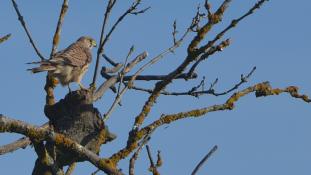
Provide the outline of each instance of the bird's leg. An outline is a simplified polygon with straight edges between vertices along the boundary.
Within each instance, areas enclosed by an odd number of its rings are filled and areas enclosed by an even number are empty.
[[[86,90],[88,89],[84,87],[81,82],[78,82],[78,84],[80,88],[80,90]]]
[[[69,84],[67,85],[69,92],[70,94],[72,92]]]

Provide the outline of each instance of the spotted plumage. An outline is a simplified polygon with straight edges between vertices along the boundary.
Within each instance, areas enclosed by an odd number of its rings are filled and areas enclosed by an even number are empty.
[[[38,62],[34,62],[34,64],[40,64],[40,66],[28,70],[34,73],[42,72],[45,71],[49,71],[50,75],[58,79],[61,85],[65,86],[72,82],[77,82],[82,89],[83,85],[81,84],[81,80],[83,76],[87,70],[90,63],[91,63],[92,57],[91,51],[92,47],[96,47],[96,43],[94,39],[84,36],[79,38],[76,42],[72,44],[64,50],[60,51],[53,55],[52,59]]]

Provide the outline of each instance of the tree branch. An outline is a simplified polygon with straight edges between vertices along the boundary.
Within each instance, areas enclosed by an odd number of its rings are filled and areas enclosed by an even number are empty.
[[[198,48],[197,48],[198,46],[205,37],[207,34],[215,24],[219,23],[222,20],[224,12],[225,12],[231,1],[232,0],[224,0],[224,1],[222,4],[214,14],[209,14],[208,17],[209,21],[201,28],[199,30],[197,34],[193,39],[189,45],[188,48],[188,54],[191,55],[195,55],[198,54],[194,52],[197,52]],[[200,51],[199,53],[201,53]]]
[[[219,52],[224,51],[222,50],[230,45],[230,40],[228,39],[226,39],[216,46],[212,47],[207,51],[203,51],[202,49],[202,54],[196,61],[192,66],[188,72],[189,75],[192,75],[195,71],[196,67],[204,60],[206,60],[210,56],[216,53],[217,52]]]
[[[177,68],[169,74],[167,79],[162,81],[158,82],[155,87],[152,94],[150,96],[143,107],[142,111],[136,116],[135,121],[133,129],[131,132],[135,132],[136,128],[138,128],[143,122],[146,117],[149,113],[152,106],[162,90],[165,89],[168,84],[171,83],[174,78],[182,73],[190,63],[197,59],[200,54],[204,54],[206,49],[200,49],[199,48],[198,53],[196,48],[206,35],[211,28],[220,21],[221,21],[223,15],[230,1],[231,0],[225,0],[223,3],[213,15],[212,14],[213,17],[209,19],[209,22],[199,30],[197,34],[191,42],[188,48],[188,54],[183,63]],[[212,46],[219,38],[220,37],[216,37],[217,40],[212,40],[214,41],[210,42],[210,46]],[[252,8],[250,9],[254,9],[254,7],[260,6],[264,1],[262,3],[258,5],[258,3]],[[245,15],[244,15],[240,18],[240,20],[244,19]],[[228,29],[224,31],[226,31],[230,29],[229,27]]]
[[[117,75],[111,77],[100,86],[96,91],[93,96],[93,100],[94,102],[101,98],[105,92],[117,82],[119,78],[119,76],[115,76]],[[133,67],[144,59],[148,56],[147,52],[143,52],[143,53],[139,55],[132,61],[128,64],[126,66],[124,70],[125,72],[123,73],[128,73]]]
[[[216,105],[211,106],[199,109],[189,110],[191,111],[176,113],[178,114],[163,115],[157,120],[148,125],[134,133],[136,135],[131,135],[128,137],[132,140],[129,141],[130,146],[127,146],[111,156],[110,158],[114,163],[128,156],[133,150],[137,148],[137,142],[143,138],[146,135],[155,130],[159,127],[165,124],[169,124],[176,121],[181,119],[193,117],[193,118],[200,117],[208,113],[217,111],[230,110],[234,110],[234,103],[238,101],[242,97],[249,94],[254,92],[257,97],[262,97],[274,95],[278,95],[283,93],[287,93],[291,95],[291,97],[297,98],[303,100],[304,102],[311,103],[311,99],[306,95],[302,95],[298,93],[298,87],[292,86],[287,87],[283,89],[277,88],[273,89],[268,82],[263,82],[247,88],[238,92],[234,93],[224,104]]]
[[[254,92],[257,98],[258,97],[262,97],[274,95],[278,95],[284,93],[288,93],[292,97],[300,99],[310,104],[311,100],[305,95],[300,95],[298,92],[298,87],[292,86],[287,87],[283,89],[277,88],[273,89],[270,85],[269,82],[262,82],[264,83],[259,83],[253,86],[251,86],[245,89],[235,93],[226,101],[226,103],[219,105],[215,105],[208,107],[175,114],[167,115],[163,115],[160,119],[155,121],[142,129],[137,133],[140,135],[144,135],[144,133],[149,133],[147,132],[151,129],[155,130],[154,129],[165,124],[169,124],[170,123],[184,118],[195,117],[201,117],[206,114],[210,112],[220,111],[225,110],[231,110],[235,108],[234,103],[238,101],[241,97],[245,97],[244,96]]]
[[[146,145],[146,148],[148,156],[150,163],[149,172],[150,170],[153,174],[154,175],[160,175],[160,173],[159,173],[155,164],[152,157],[149,145]]]
[[[94,90],[96,88],[95,86],[97,75],[99,63],[99,59],[101,54],[103,53],[104,49],[104,45],[103,43],[104,39],[104,35],[105,29],[108,19],[110,15],[110,13],[116,1],[117,0],[109,0],[107,5],[106,10],[104,14],[104,18],[101,31],[100,38],[99,49],[98,47],[97,54],[96,63],[93,78],[91,85],[91,89],[93,86]]]
[[[204,157],[195,168],[191,174],[191,175],[195,175],[205,162],[207,162],[207,161],[213,154],[218,148],[218,147],[216,144],[208,153],[205,157],[204,155]]]
[[[16,151],[17,149],[24,148],[22,149],[26,148],[30,143],[31,145],[31,140],[27,137],[23,137],[11,143],[6,145],[0,146],[0,155],[6,154],[7,153]],[[43,129],[47,129],[49,128],[49,124],[47,123],[46,123],[40,127]]]
[[[167,75],[138,75],[135,80],[153,81],[162,80],[166,79],[167,77]],[[185,74],[181,74],[174,79],[186,79],[184,80],[192,79],[196,79],[198,75],[195,73],[194,73],[190,75],[187,73],[183,73]],[[112,77],[112,75],[107,74],[104,69],[102,69],[101,74],[105,79],[108,79]],[[130,80],[134,77],[132,75],[130,76],[125,76],[123,77],[123,81],[125,81],[125,82]]]
[[[11,36],[11,34],[8,34],[3,37],[0,37],[0,45],[3,41],[4,42],[10,38]]]
[[[65,174],[66,175],[71,175],[73,172],[76,166],[76,162],[75,162],[71,164],[70,164]]]
[[[121,174],[115,167],[115,166],[110,160],[106,159],[101,159],[94,153],[72,140],[59,133],[50,132],[49,130],[34,126],[19,120],[14,120],[0,114],[0,132],[12,132],[22,134],[28,137],[37,141],[47,141],[52,142],[58,147],[66,149],[80,155],[85,158],[95,166],[103,171],[108,174],[112,174],[116,175]]]
[[[182,95],[187,95],[195,97],[199,97],[201,95],[208,94],[216,96],[220,96],[225,95],[237,89],[243,84],[247,82],[250,77],[254,72],[256,69],[256,67],[253,67],[253,68],[245,77],[242,73],[240,81],[231,88],[223,92],[217,92],[215,91],[214,86],[218,83],[218,79],[217,79],[213,82],[208,90],[204,90],[198,91],[196,90],[201,86],[194,87],[189,90],[190,91],[182,92],[172,92],[162,91],[161,94],[166,95],[170,95],[177,96]],[[151,93],[154,91],[151,89],[149,89],[138,87],[133,86],[132,89],[141,91],[149,93]]]
[[[211,47],[215,44],[215,42],[222,38],[226,32],[227,32],[234,27],[236,27],[238,23],[244,19],[248,16],[254,13],[255,10],[260,8],[267,0],[259,0],[250,10],[240,17],[236,19],[233,19],[229,26],[224,29],[224,30],[217,34],[215,38],[211,41],[210,41],[205,45],[198,49],[198,52],[203,52]],[[213,15],[213,16],[217,14],[217,12]]]
[[[193,52],[195,48],[201,41],[205,36],[210,28],[211,27],[218,22],[214,21],[213,22],[213,23],[208,25],[199,31],[196,36],[191,42],[188,48],[188,54],[183,63],[170,73],[168,75],[167,79],[164,80],[157,83],[156,84],[154,89],[152,93],[149,97],[142,109],[140,113],[136,116],[135,121],[132,132],[135,132],[136,129],[141,126],[143,122],[149,113],[151,108],[162,90],[166,88],[166,86],[172,82],[172,80],[182,73],[186,68],[189,64],[197,58],[198,54]],[[219,12],[218,13],[219,10],[214,14],[216,15],[217,13],[217,18],[221,19],[222,16],[225,10],[225,1],[219,9],[224,8]]]
[[[23,149],[27,147],[31,142],[29,138],[28,137],[24,137],[12,143],[6,145],[0,146],[0,155],[6,154],[7,153],[16,151],[18,149],[23,148]]]
[[[114,162],[118,162],[120,159],[124,159],[130,153],[133,151],[133,148],[136,148],[137,142],[141,137],[139,130],[139,128],[142,124],[149,113],[156,100],[161,93],[166,87],[167,85],[171,83],[173,79],[183,73],[183,72],[190,63],[198,59],[200,55],[206,53],[204,49],[203,51],[197,52],[197,47],[204,38],[211,28],[221,20],[224,13],[230,1],[231,0],[225,0],[221,6],[218,9],[212,16],[208,23],[201,28],[197,33],[197,34],[191,42],[188,47],[188,54],[184,60],[176,69],[169,73],[166,79],[158,82],[155,86],[151,94],[148,99],[145,103],[140,113],[135,117],[135,121],[132,129],[129,133],[128,139],[126,147],[111,156],[111,160]],[[192,31],[193,27],[198,25],[198,19],[200,15],[198,11],[196,16],[193,20],[190,26],[186,32],[186,35],[190,31]]]
[[[50,58],[52,58],[52,56],[56,53],[58,44],[59,44],[61,29],[64,19],[66,13],[68,8],[68,0],[64,0],[62,6],[58,21],[55,33],[53,39],[52,49],[51,51]]]
[[[125,17],[130,14],[134,14],[135,15],[143,13],[149,9],[150,8],[147,8],[141,11],[137,12],[134,11],[137,10],[138,5],[140,4],[141,0],[136,0],[131,6],[131,7],[122,14],[117,20],[111,28],[107,35],[106,34],[105,38],[102,37],[103,35],[104,30],[104,26],[103,24],[103,29],[101,34],[101,41],[99,49],[98,49],[96,62],[94,74],[93,79],[91,86],[95,87],[96,80],[98,72],[99,61],[100,55],[102,55],[104,51],[104,47],[107,42],[110,38],[111,35],[119,24],[121,22],[122,22]],[[105,18],[106,20],[106,14],[110,15],[109,14],[111,9],[116,0],[114,0],[113,4],[112,4],[111,8],[108,9],[108,6],[105,14]],[[108,2],[110,3],[111,0]],[[108,11],[109,9],[109,13]],[[105,20],[104,21],[105,24]]]
[[[11,0],[14,8],[18,16],[18,19],[20,22],[27,35],[28,38],[36,53],[40,58],[41,60],[45,60],[45,59],[40,52],[36,46],[33,40],[27,27],[22,15],[21,14],[18,8],[18,6],[16,2],[14,1],[16,0]]]
[[[139,145],[138,149],[136,151],[133,155],[130,160],[129,167],[129,175],[134,175],[135,165],[135,163],[144,145],[147,144],[147,143],[150,139],[150,133],[148,136],[147,134]]]

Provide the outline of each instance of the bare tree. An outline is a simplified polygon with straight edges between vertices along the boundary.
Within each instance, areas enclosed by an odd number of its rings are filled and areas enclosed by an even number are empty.
[[[155,175],[160,174],[158,169],[162,164],[162,159],[159,150],[155,160],[147,144],[153,132],[164,125],[186,118],[204,117],[207,113],[226,110],[234,110],[236,102],[245,96],[253,93],[258,97],[272,96],[286,93],[307,103],[311,102],[308,96],[299,94],[297,87],[293,86],[282,88],[274,88],[266,81],[255,84],[240,90],[241,85],[247,83],[255,71],[255,66],[246,75],[242,74],[238,82],[223,92],[219,92],[215,89],[218,79],[212,82],[208,88],[204,87],[207,81],[203,78],[199,84],[184,92],[170,91],[165,90],[167,86],[174,83],[175,79],[187,80],[199,78],[196,71],[198,65],[224,49],[230,45],[230,38],[223,38],[227,32],[235,27],[243,20],[252,14],[268,0],[260,0],[238,18],[232,20],[230,24],[205,43],[206,36],[216,24],[220,23],[232,0],[224,0],[220,6],[214,10],[209,2],[205,0],[202,7],[198,6],[197,10],[187,28],[179,34],[176,20],[172,26],[172,45],[157,55],[150,57],[146,51],[135,55],[134,47],[130,48],[124,63],[115,62],[105,51],[106,46],[116,28],[130,15],[143,15],[151,7],[141,7],[141,0],[135,0],[129,8],[114,21],[112,27],[106,27],[117,1],[118,0],[109,0],[105,9],[96,58],[96,64],[92,81],[89,88],[70,92],[62,99],[56,102],[54,95],[54,89],[58,82],[53,76],[47,75],[45,88],[46,94],[46,103],[43,111],[49,119],[48,123],[38,127],[23,121],[16,120],[5,115],[0,114],[0,132],[22,133],[25,137],[14,142],[0,147],[0,155],[8,153],[32,144],[38,157],[33,170],[33,174],[37,175],[46,173],[59,175],[64,174],[68,175],[72,173],[76,162],[87,161],[93,164],[98,170],[94,174],[100,171],[110,174],[123,174],[118,165],[120,160],[131,157],[129,164],[129,174],[134,174],[136,159],[145,145],[150,163],[150,172]],[[124,139],[125,147],[116,152],[112,153],[110,157],[99,157],[98,155],[102,144],[108,144],[117,137],[110,133],[105,123],[120,103],[123,96],[128,90],[132,90],[150,94],[148,98],[133,122],[132,128],[129,132],[127,140]],[[151,123],[144,122],[160,95],[175,96],[189,96],[198,97],[204,95],[227,96],[227,100],[223,103],[173,114],[163,114]],[[29,40],[37,55],[41,60],[50,59],[56,53],[61,37],[61,30],[69,4],[68,0],[63,1],[52,44],[51,54],[47,57],[42,56],[31,34],[15,0],[11,0],[19,20]],[[156,73],[152,75],[142,75],[143,71],[153,65],[166,56],[176,51],[182,44],[187,44],[187,52],[181,63],[164,76]],[[116,94],[110,108],[102,115],[92,104],[97,101],[110,89]],[[195,174],[218,147],[214,146],[191,173]],[[136,85],[136,81],[154,81],[154,88],[150,89]],[[110,66],[100,68],[100,61],[102,57]],[[103,77],[102,84],[96,84],[99,74]],[[183,43],[188,35],[193,37],[189,43]],[[8,39],[11,35],[0,38],[0,43]],[[138,66],[143,60],[149,60],[143,66]],[[68,165],[70,166],[65,173],[63,167]],[[190,80],[182,82],[186,84],[191,84]],[[138,67],[136,72],[131,71],[136,67]]]

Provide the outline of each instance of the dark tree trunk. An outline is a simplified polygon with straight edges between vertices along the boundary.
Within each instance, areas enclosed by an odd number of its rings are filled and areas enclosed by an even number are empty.
[[[64,99],[51,106],[45,106],[45,115],[49,118],[50,124],[53,128],[55,132],[61,133],[85,147],[95,153],[98,154],[100,150],[100,146],[104,143],[112,140],[116,137],[113,134],[109,133],[108,129],[101,118],[99,111],[93,106],[92,101],[92,92],[85,90],[79,90],[67,94]],[[61,148],[54,149],[53,143],[45,143],[45,147],[50,154],[56,153],[56,155],[51,157],[56,157],[56,166],[62,169],[62,167],[70,164],[76,162],[84,161],[84,157],[73,153],[69,151],[65,151]],[[44,166],[38,158],[33,171],[33,175],[54,174],[50,167]]]

